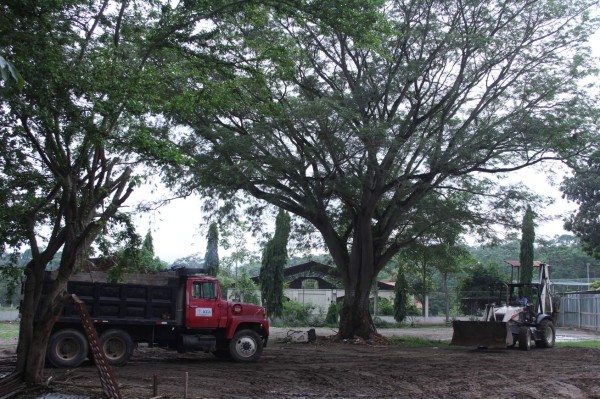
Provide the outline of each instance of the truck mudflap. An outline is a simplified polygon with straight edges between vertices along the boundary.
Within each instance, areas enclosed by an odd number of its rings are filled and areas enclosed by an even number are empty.
[[[453,321],[453,335],[451,345],[488,348],[505,348],[514,344],[511,330],[507,322],[485,321]]]

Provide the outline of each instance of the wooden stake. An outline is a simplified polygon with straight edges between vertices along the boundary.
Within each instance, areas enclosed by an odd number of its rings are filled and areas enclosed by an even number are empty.
[[[153,378],[153,396],[156,397],[157,397],[158,393],[158,380],[157,375],[154,375]]]
[[[185,379],[184,394],[183,398],[186,399],[187,399],[188,393],[188,386],[189,374],[186,370],[185,375]]]

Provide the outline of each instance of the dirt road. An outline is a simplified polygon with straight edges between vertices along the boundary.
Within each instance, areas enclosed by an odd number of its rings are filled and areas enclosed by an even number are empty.
[[[219,360],[207,354],[179,354],[158,349],[139,348],[128,365],[114,370],[124,398],[140,399],[153,397],[153,375],[158,377],[158,394],[165,398],[184,398],[186,371],[189,377],[187,398],[449,398],[600,398],[600,349],[558,348],[548,349],[483,351],[461,348],[404,348],[381,343],[369,345],[333,342],[325,338],[332,330],[319,330],[321,337],[313,344],[296,344],[277,342],[277,338],[285,335],[289,329],[273,329],[272,339],[259,362],[254,364],[242,364]],[[52,377],[50,385],[58,392],[83,395],[94,398],[101,398],[101,388],[94,366],[90,363],[74,370],[47,369],[45,374]],[[420,335],[433,334],[437,329],[421,329],[402,329]]]

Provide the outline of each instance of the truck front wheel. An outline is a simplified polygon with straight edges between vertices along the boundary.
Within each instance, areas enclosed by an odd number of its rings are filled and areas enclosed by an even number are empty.
[[[255,331],[246,329],[238,331],[234,336],[229,345],[230,353],[233,359],[240,362],[253,362],[259,359],[263,350],[262,340],[259,334]]]
[[[134,344],[129,334],[123,330],[115,329],[110,329],[101,334],[100,338],[100,342],[103,348],[106,357],[109,364],[113,366],[120,366],[126,364],[132,355]]]
[[[52,335],[49,341],[46,354],[47,359],[53,366],[61,368],[70,368],[77,367],[86,360],[88,352],[88,344],[86,338],[80,331],[72,329],[65,329],[58,331]]]

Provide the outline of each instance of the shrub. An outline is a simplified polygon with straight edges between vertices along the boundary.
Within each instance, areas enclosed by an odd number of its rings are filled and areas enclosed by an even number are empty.
[[[386,298],[382,298],[379,300],[378,307],[378,314],[384,316],[393,316],[394,314],[394,306],[393,302]]]
[[[284,326],[298,326],[296,327],[308,326],[312,323],[314,318],[311,312],[317,307],[311,303],[303,304],[293,300],[289,301],[284,301],[282,315],[273,324]]]
[[[332,301],[329,306],[325,319],[325,323],[328,325],[335,325],[338,323],[339,317],[339,308],[338,304],[334,301]]]

